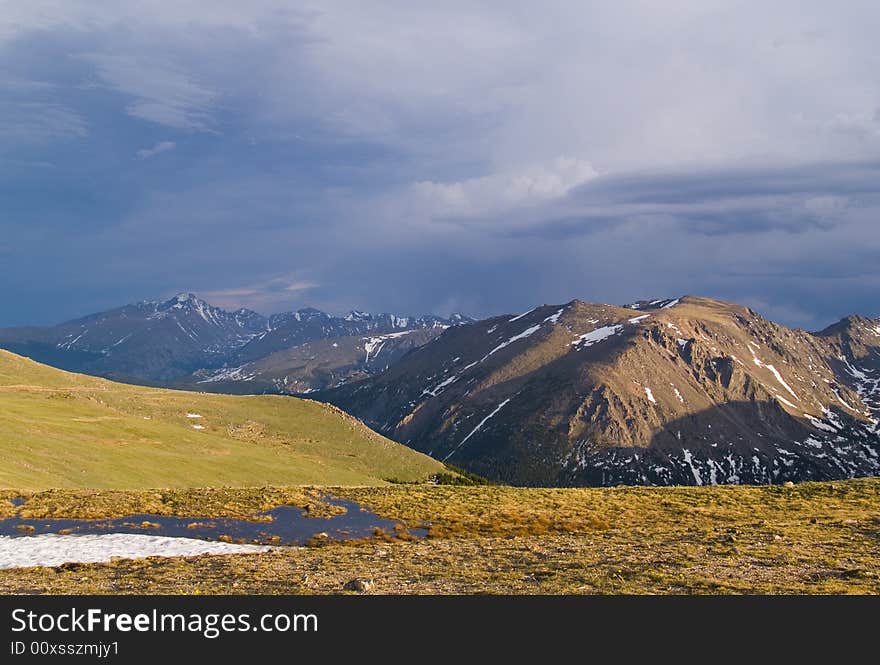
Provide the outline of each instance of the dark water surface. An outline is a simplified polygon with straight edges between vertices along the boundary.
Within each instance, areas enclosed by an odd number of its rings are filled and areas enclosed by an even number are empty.
[[[378,528],[392,535],[399,523],[379,516],[353,501],[333,499],[327,503],[346,508],[346,513],[325,518],[308,517],[300,507],[282,506],[256,515],[268,521],[252,521],[234,518],[181,517],[150,514],[135,514],[119,518],[94,520],[74,519],[38,519],[13,517],[0,520],[0,536],[24,537],[45,534],[98,534],[121,533],[194,538],[210,541],[229,540],[236,542],[282,545],[302,545],[314,537],[336,541],[340,541],[371,537]],[[427,535],[426,529],[409,529],[410,536],[422,538]]]

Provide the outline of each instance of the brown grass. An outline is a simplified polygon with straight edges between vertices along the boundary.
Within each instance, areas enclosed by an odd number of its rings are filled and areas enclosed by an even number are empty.
[[[880,478],[829,483],[808,483],[792,487],[639,488],[566,490],[489,487],[439,487],[335,488],[332,493],[360,501],[384,516],[402,521],[403,528],[355,543],[315,542],[316,547],[283,548],[264,554],[126,561],[52,568],[0,571],[0,593],[339,593],[351,579],[368,578],[375,582],[371,593],[473,593],[612,594],[880,593]],[[302,501],[321,491],[292,489],[265,496],[223,500],[222,490],[203,490],[166,503],[183,515],[189,507],[209,505],[236,515],[303,492]],[[431,538],[406,541],[405,528],[428,525]]]

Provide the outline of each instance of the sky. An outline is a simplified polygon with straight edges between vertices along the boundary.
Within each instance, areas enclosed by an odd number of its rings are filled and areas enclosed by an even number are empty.
[[[311,305],[334,313],[359,310],[486,316],[572,300],[615,303],[693,293],[740,302],[783,324],[816,330],[850,313],[880,316],[880,50],[876,49],[877,2],[669,0],[414,3],[405,1],[175,0],[0,0],[0,325],[49,324],[130,302],[191,291],[224,308],[245,306],[267,314]]]

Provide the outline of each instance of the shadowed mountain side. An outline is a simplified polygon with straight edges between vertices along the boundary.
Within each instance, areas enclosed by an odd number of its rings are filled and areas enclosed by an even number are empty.
[[[874,475],[880,472],[880,444],[876,436],[854,421],[837,420],[841,426],[833,440],[818,440],[815,428],[805,419],[792,418],[776,400],[747,402],[731,402],[676,419],[655,432],[646,448],[600,447],[584,443],[573,447],[564,469],[556,481],[559,485],[588,486],[630,484],[666,485],[776,484],[788,481],[829,480]]]

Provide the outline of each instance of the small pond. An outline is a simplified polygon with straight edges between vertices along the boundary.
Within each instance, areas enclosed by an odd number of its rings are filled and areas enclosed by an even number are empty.
[[[42,519],[13,517],[0,520],[0,536],[21,537],[49,534],[75,535],[121,533],[190,538],[206,540],[269,545],[302,545],[314,538],[332,541],[352,540],[372,537],[379,529],[393,536],[399,523],[379,516],[354,501],[335,499],[324,499],[333,505],[345,508],[346,513],[325,517],[309,517],[302,508],[291,506],[282,506],[257,514],[255,520],[232,518],[185,517],[148,514],[134,514],[119,518],[90,520],[82,519]],[[410,536],[420,538],[427,536],[426,529],[408,529]],[[21,501],[12,500],[15,505],[22,505]]]

